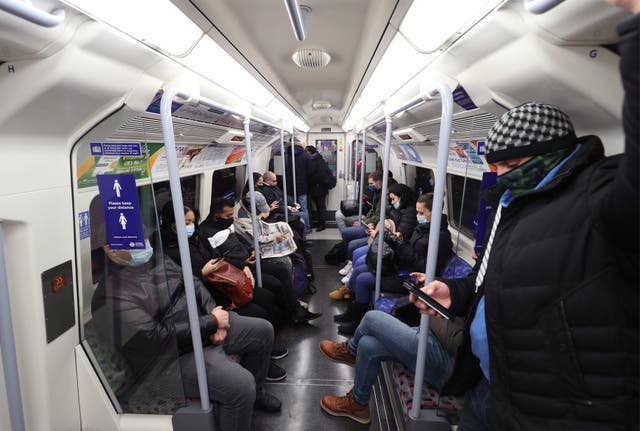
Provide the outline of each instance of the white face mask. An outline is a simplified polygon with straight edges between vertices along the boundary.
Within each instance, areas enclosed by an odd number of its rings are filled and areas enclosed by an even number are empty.
[[[134,249],[130,250],[131,258],[127,264],[130,266],[139,266],[144,264],[148,262],[151,258],[153,254],[153,249],[148,239],[145,242],[145,249]]]
[[[420,215],[415,216],[417,217],[418,224],[424,224],[428,221],[426,216]]]
[[[187,235],[188,237],[192,237],[195,232],[195,225],[191,224],[192,225],[186,225],[186,229]]]

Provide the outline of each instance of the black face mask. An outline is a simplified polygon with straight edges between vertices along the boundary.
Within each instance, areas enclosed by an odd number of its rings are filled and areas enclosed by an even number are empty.
[[[225,219],[221,218],[217,218],[215,222],[215,226],[220,229],[226,229],[230,227],[233,223],[233,218]]]

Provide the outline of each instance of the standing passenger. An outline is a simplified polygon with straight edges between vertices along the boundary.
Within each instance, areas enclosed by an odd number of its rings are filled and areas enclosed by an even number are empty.
[[[326,200],[329,189],[328,185],[329,179],[333,179],[333,175],[322,155],[318,153],[314,146],[307,146],[306,151],[310,157],[309,188],[308,192],[316,207],[317,215],[317,226],[316,231],[321,231],[325,229],[326,207]]]
[[[555,106],[528,102],[509,111],[490,130],[487,142],[487,160],[497,166],[499,186],[494,191],[494,210],[491,233],[473,274],[469,279],[434,281],[422,289],[459,315],[468,313],[469,336],[457,354],[454,374],[444,390],[458,394],[468,390],[459,430],[638,430],[638,354],[639,168],[639,33],[640,14],[619,24],[622,80],[626,92],[623,111],[625,153],[605,158],[602,141],[594,135],[577,138],[568,116]],[[640,11],[640,1],[612,1]]]

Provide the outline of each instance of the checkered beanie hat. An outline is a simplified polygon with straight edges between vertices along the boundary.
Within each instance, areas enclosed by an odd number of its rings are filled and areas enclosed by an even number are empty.
[[[530,102],[514,108],[505,113],[493,126],[488,135],[486,149],[486,158],[489,163],[523,157],[539,155],[565,148],[571,148],[575,146],[577,141],[573,126],[568,115],[563,112],[556,106]]]

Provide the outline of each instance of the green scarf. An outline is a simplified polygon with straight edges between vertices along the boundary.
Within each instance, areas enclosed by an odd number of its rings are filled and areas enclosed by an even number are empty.
[[[561,149],[556,151],[536,156],[525,163],[498,177],[498,182],[511,191],[513,198],[516,198],[525,195],[534,191],[536,186],[545,178],[548,173],[564,159],[574,149]]]

